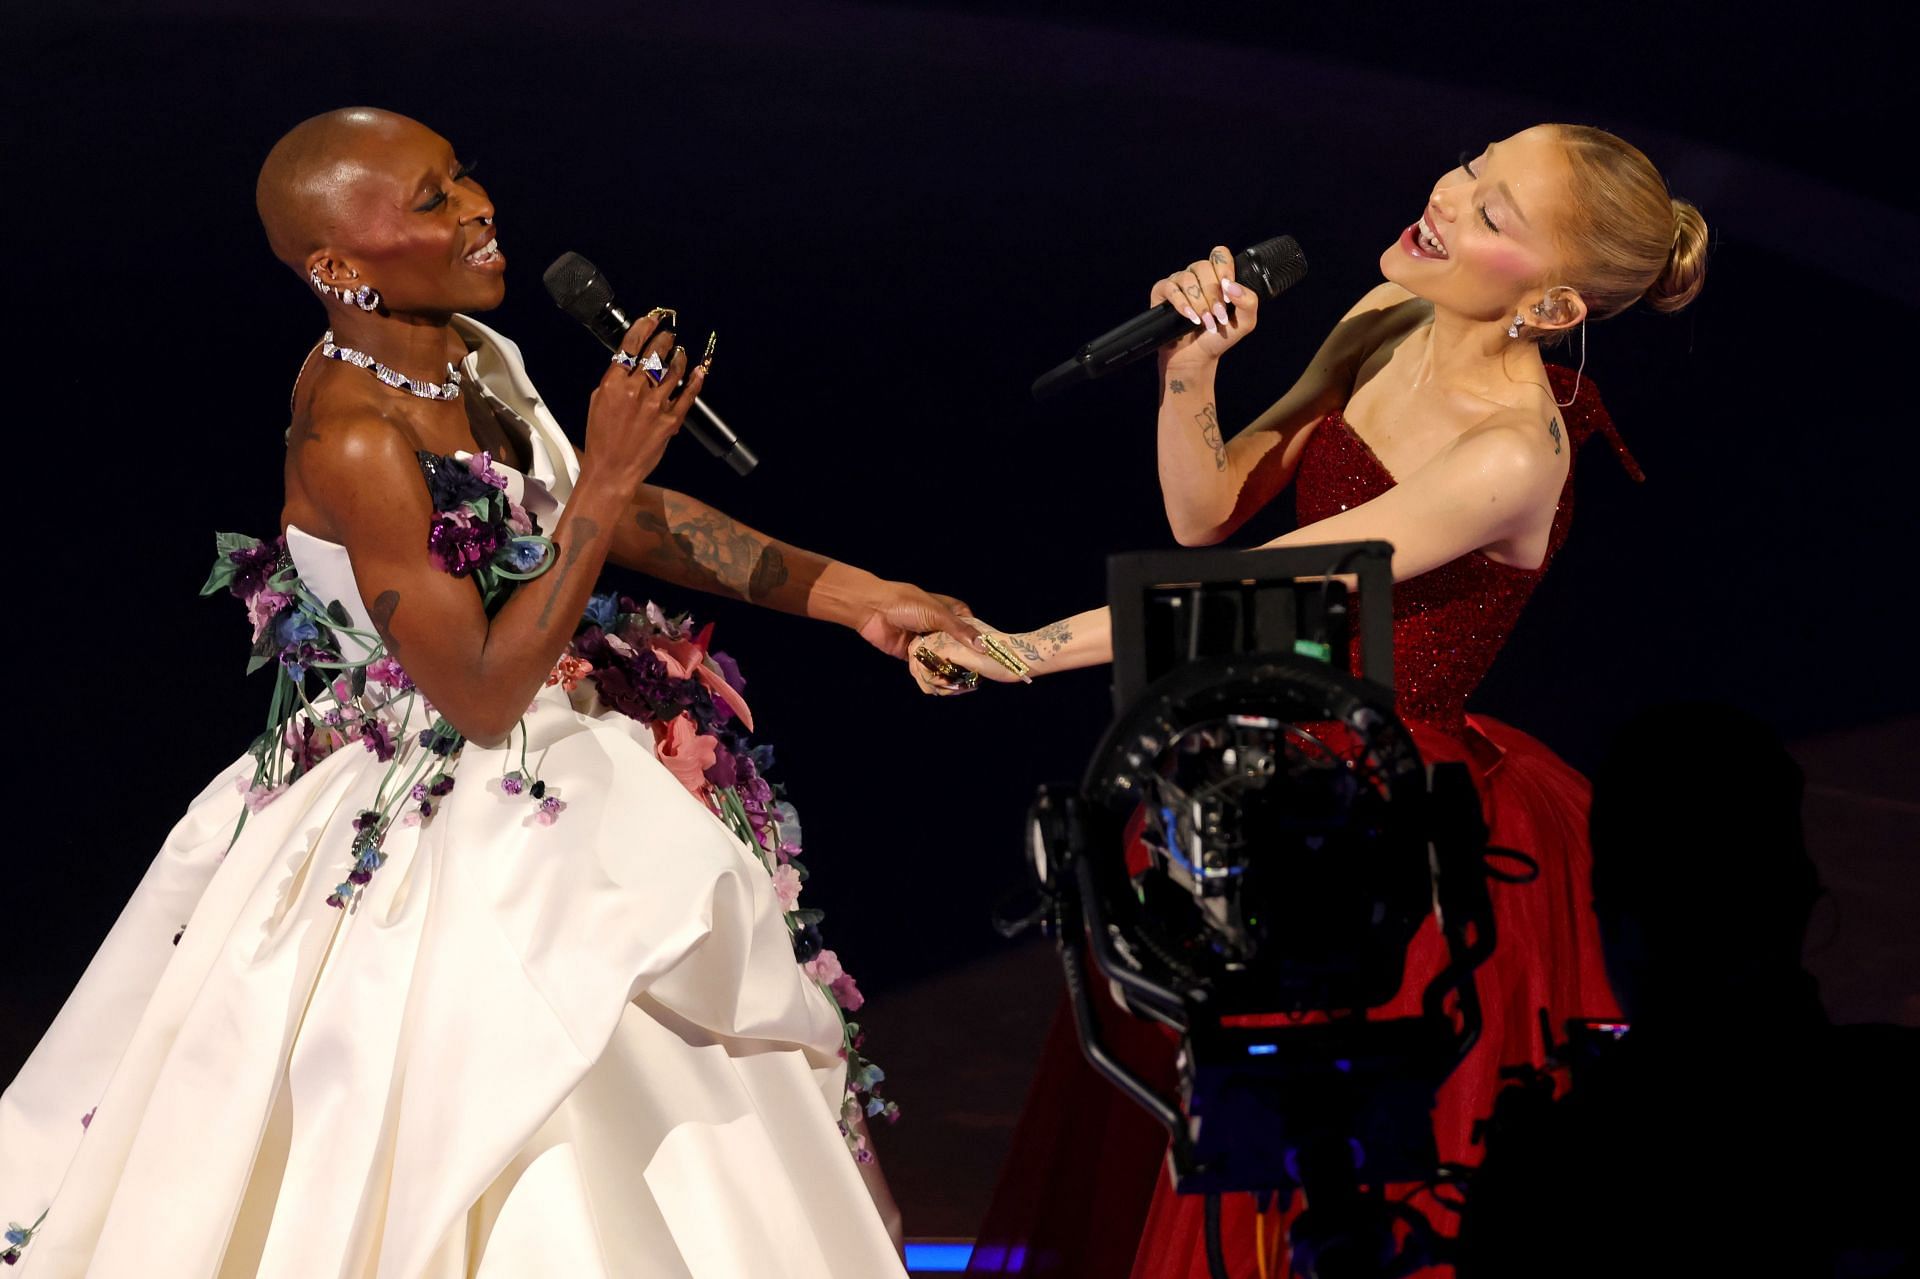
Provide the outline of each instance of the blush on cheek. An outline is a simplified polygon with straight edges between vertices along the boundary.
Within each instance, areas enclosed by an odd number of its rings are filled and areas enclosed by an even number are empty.
[[[1496,277],[1504,283],[1523,284],[1539,274],[1542,265],[1535,255],[1518,246],[1509,244],[1496,244],[1484,247],[1476,256],[1477,265],[1486,274]]]

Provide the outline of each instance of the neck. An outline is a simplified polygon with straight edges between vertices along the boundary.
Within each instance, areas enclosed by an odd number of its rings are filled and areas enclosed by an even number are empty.
[[[466,353],[464,343],[453,328],[450,316],[385,315],[332,304],[326,306],[336,345],[364,352],[380,363],[416,379],[437,382],[445,380],[447,364],[458,366]]]
[[[1536,342],[1507,337],[1508,320],[1484,321],[1435,307],[1431,324],[1425,329],[1426,341],[1414,367],[1414,386],[1418,389],[1445,392],[1464,391],[1499,400],[1503,397],[1485,394],[1491,389],[1519,382],[1544,384],[1545,372]]]

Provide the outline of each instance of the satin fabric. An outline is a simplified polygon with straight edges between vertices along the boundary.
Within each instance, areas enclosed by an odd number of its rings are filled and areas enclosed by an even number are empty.
[[[528,757],[568,806],[550,827],[496,784],[520,754],[467,744],[453,790],[426,824],[392,829],[386,861],[350,915],[324,902],[351,863],[352,816],[369,803],[387,767],[356,744],[337,751],[247,821],[229,849],[250,757],[223,769],[186,810],[54,1023],[0,1101],[0,1215],[27,1224],[49,1209],[16,1274],[46,1277],[364,1276],[385,1279],[563,1275],[693,1279],[904,1274],[835,1124],[844,1076],[837,1011],[798,968],[765,867],[660,765],[645,727],[548,687],[527,716]],[[578,462],[504,337],[464,318],[469,377],[519,419],[533,460],[521,489],[549,527],[578,473]],[[341,548],[302,534],[289,540],[303,578],[368,624]]]

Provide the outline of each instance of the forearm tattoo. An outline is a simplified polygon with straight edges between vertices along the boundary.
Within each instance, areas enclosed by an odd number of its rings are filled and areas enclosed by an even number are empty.
[[[1178,395],[1184,393],[1186,389],[1183,381],[1177,378],[1169,381],[1169,389],[1170,393]]]
[[[1201,429],[1201,437],[1212,451],[1217,471],[1226,471],[1228,462],[1226,447],[1217,416],[1215,405],[1209,401],[1195,418]]]
[[[563,592],[569,577],[584,547],[599,535],[600,529],[596,521],[581,514],[573,519],[564,557],[546,600],[536,621],[537,628],[547,629],[555,605]]]
[[[1554,443],[1554,449],[1556,456],[1562,452],[1561,437],[1561,428],[1557,418],[1550,420],[1549,431]]]
[[[780,547],[742,527],[723,513],[694,503],[676,504],[670,497],[660,511],[643,508],[634,515],[635,525],[656,536],[656,544],[643,555],[647,568],[660,577],[681,584],[732,594],[750,602],[762,602],[786,585],[792,576]]]
[[[1028,663],[1041,663],[1059,654],[1072,640],[1072,631],[1070,622],[1063,620],[1048,625],[1035,631],[1008,637],[1021,655]]]
[[[401,597],[397,591],[388,590],[380,593],[369,607],[369,614],[374,627],[382,642],[388,656],[393,656],[398,648],[391,629],[392,619],[399,606]]]

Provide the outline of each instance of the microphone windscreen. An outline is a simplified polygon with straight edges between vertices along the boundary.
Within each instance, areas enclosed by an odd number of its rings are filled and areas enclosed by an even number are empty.
[[[1236,274],[1241,283],[1258,289],[1264,299],[1272,299],[1299,282],[1306,275],[1307,266],[1303,251],[1291,235],[1283,235],[1257,244],[1237,255]]]
[[[543,283],[553,301],[565,312],[584,323],[603,313],[614,299],[611,287],[593,264],[578,252],[567,252],[554,261],[543,274]]]

